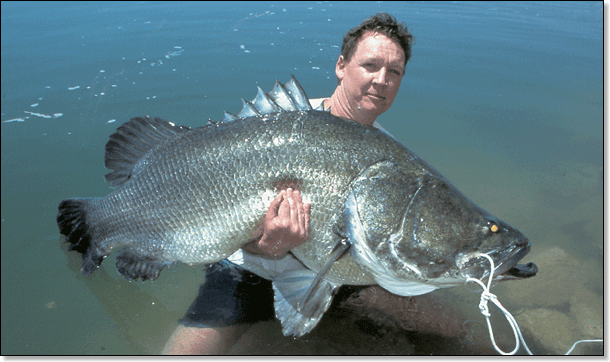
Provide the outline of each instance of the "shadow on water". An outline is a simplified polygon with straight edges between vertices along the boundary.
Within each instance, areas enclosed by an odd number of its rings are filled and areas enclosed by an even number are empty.
[[[398,297],[377,286],[372,286],[349,296],[337,297],[316,328],[310,333],[298,339],[282,336],[280,321],[264,322],[253,325],[231,350],[228,354],[251,355],[498,355],[491,345],[484,320],[477,312],[478,295],[474,288],[458,294],[443,290],[416,297]],[[61,248],[67,257],[67,266],[97,299],[117,326],[130,348],[129,354],[158,354],[176,326],[176,320],[181,317],[164,306],[163,301],[141,288],[142,283],[128,282],[120,278],[114,278],[102,267],[91,275],[83,276],[80,271],[81,256],[68,251],[68,244],[62,241]],[[498,344],[506,350],[513,348],[512,333],[507,329],[502,329],[502,321],[496,318],[495,325]],[[528,331],[524,331],[530,348],[538,354],[553,354],[535,341]],[[101,347],[98,354],[117,353]],[[586,347],[593,351],[594,347]]]
[[[228,352],[234,355],[497,355],[490,342],[487,326],[477,307],[481,292],[473,284],[463,287],[437,291],[417,297],[398,297],[377,286],[373,286],[352,294],[337,297],[316,328],[310,333],[298,339],[283,336],[279,320],[254,324]],[[88,277],[80,274],[80,256],[67,250],[68,244],[62,242],[61,250],[68,256],[68,267],[98,300],[119,329],[130,348],[129,354],[158,354],[169,337],[181,315],[166,307],[162,299],[141,288],[145,283],[129,282],[113,277],[102,267]],[[568,324],[577,324],[578,319],[570,320],[564,325],[562,318],[574,313],[574,302],[558,298],[552,293],[545,297],[531,298],[531,288],[537,288],[540,282],[545,283],[544,270],[552,269],[552,259],[568,266],[567,274],[573,271],[573,262],[563,260],[568,254],[553,250],[541,259],[542,278],[516,282],[503,282],[494,287],[507,307],[513,311],[522,328],[523,335],[530,349],[537,355],[550,355],[566,352],[547,348],[549,342],[543,342],[549,330],[532,328],[528,323],[533,318],[547,315],[546,328],[557,329],[577,327]],[[492,311],[492,323],[497,344],[505,351],[511,351],[515,345],[512,332],[498,309]],[[582,345],[575,351],[579,354],[603,354],[602,347],[596,344]],[[166,288],[167,281],[154,287]],[[98,354],[107,354],[102,347]],[[517,354],[525,355],[522,347]],[[175,277],[180,280],[180,272]]]
[[[466,298],[457,298],[448,291],[439,291],[416,297],[398,297],[375,285],[352,295],[336,298],[332,306],[312,332],[298,339],[282,336],[280,321],[264,322],[253,325],[228,353],[230,354],[251,355],[497,355],[490,343],[487,329],[476,307],[478,295],[470,292]],[[124,353],[142,355],[159,354],[175,327],[177,321],[182,315],[167,308],[162,300],[141,287],[151,283],[128,282],[120,277],[112,277],[103,266],[92,274],[84,277],[80,271],[81,255],[68,251],[68,245],[61,236],[61,249],[67,257],[67,266],[78,281],[82,282],[97,299],[107,314],[114,322],[129,347],[129,351],[121,352],[103,347],[91,346],[91,354]],[[500,334],[498,344],[511,347],[510,332]],[[546,355],[544,349],[534,343],[532,347]],[[107,260],[106,265],[112,265],[114,260]],[[162,284],[153,287],[166,287]]]
[[[61,249],[66,254],[68,262],[67,266],[74,274],[76,279],[84,283],[92,294],[96,297],[108,314],[114,321],[128,343],[133,354],[158,354],[175,327],[176,316],[165,308],[162,302],[154,296],[140,289],[136,283],[112,278],[105,269],[101,267],[91,275],[85,276],[80,272],[81,262],[80,254],[68,251],[69,244],[64,241],[62,236]],[[104,354],[105,347],[101,347],[101,354]]]
[[[318,325],[312,332],[298,339],[284,337],[281,333],[281,327],[279,321],[260,323],[254,326],[243,336],[229,353],[234,354],[273,355],[497,355],[490,342],[487,327],[480,315],[468,312],[469,309],[478,313],[477,296],[471,292],[470,296],[475,305],[464,305],[462,300],[456,299],[454,295],[442,291],[416,297],[398,297],[374,285],[340,302],[335,301]],[[512,331],[497,329],[502,332],[496,336],[497,343],[505,350],[513,349]],[[529,346],[539,354],[552,354],[533,339]],[[497,328],[502,326],[501,320],[495,320]],[[516,354],[525,354],[523,349]]]

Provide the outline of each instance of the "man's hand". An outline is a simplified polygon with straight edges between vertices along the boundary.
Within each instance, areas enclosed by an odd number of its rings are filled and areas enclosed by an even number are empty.
[[[302,202],[300,192],[289,188],[286,190],[282,190],[275,199],[271,202],[270,207],[265,217],[263,225],[263,234],[261,239],[246,244],[242,249],[254,254],[260,254],[275,257],[284,255],[291,249],[303,243],[308,239],[310,231],[310,218],[311,204]]]

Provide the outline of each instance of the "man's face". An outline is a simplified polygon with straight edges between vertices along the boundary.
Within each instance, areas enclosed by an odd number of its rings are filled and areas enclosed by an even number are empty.
[[[341,55],[336,66],[336,74],[339,80],[345,100],[348,104],[352,119],[364,117],[373,119],[390,108],[399,89],[404,71],[404,52],[398,43],[384,35],[370,31],[363,34],[357,45],[354,53],[348,62]]]

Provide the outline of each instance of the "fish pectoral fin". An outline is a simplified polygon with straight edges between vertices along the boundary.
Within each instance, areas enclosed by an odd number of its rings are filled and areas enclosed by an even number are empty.
[[[156,260],[148,256],[141,255],[135,252],[131,249],[127,248],[118,255],[116,259],[116,265],[118,272],[128,280],[136,280],[140,277],[143,281],[148,280],[153,280],[157,279],[161,271],[164,267],[172,264],[172,262]]]
[[[323,278],[316,279],[319,274],[309,269],[304,268],[299,270],[294,270],[279,274],[273,282],[275,312],[277,318],[281,321],[283,334],[287,336],[299,337],[311,331],[317,324],[331,303],[338,286]]]
[[[342,239],[337,244],[331,253],[329,257],[325,263],[322,267],[317,273],[315,278],[312,282],[310,286],[305,294],[303,300],[299,304],[299,308],[304,305],[308,303],[308,302],[314,294],[314,290],[318,289],[319,284],[324,281],[324,276],[328,271],[334,262],[341,256],[349,249],[350,245],[347,241]]]

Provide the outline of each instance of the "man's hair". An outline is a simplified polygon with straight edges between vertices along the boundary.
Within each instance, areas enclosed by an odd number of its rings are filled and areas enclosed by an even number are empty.
[[[349,61],[351,57],[354,53],[357,45],[363,34],[368,31],[372,31],[376,33],[382,34],[395,41],[400,45],[404,52],[405,58],[405,66],[411,55],[411,46],[413,41],[413,37],[409,32],[407,28],[403,23],[399,23],[394,16],[384,13],[379,13],[366,20],[356,27],[351,29],[344,37],[341,52],[345,60]]]

